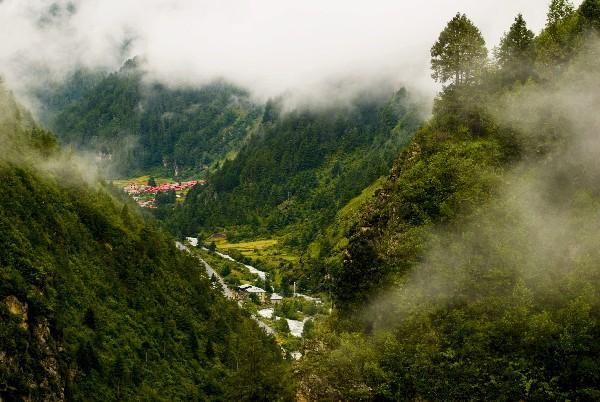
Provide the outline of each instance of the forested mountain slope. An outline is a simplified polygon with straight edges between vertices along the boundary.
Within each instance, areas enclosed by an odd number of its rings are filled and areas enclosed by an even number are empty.
[[[111,160],[110,166],[124,176],[159,168],[168,176],[183,175],[186,170],[197,173],[234,154],[254,127],[261,114],[261,107],[252,102],[245,91],[223,82],[215,82],[196,89],[184,88],[172,88],[147,80],[143,67],[143,62],[134,59],[127,61],[120,71],[107,75],[96,84],[82,90],[80,95],[75,89],[63,90],[57,89],[54,94],[47,91],[39,96],[46,108],[57,111],[56,117],[48,118],[50,128],[56,132],[62,143],[74,145],[81,149],[94,151]],[[66,85],[67,89],[79,82],[85,87],[91,79],[83,73],[75,76]],[[76,97],[76,102],[61,101],[61,94],[66,97]]]
[[[176,211],[170,225],[183,233],[227,227],[232,235],[249,236],[283,234],[289,245],[304,248],[324,226],[331,222],[337,211],[379,177],[387,173],[394,156],[407,141],[420,122],[419,110],[404,89],[394,94],[357,96],[348,106],[333,106],[323,109],[299,109],[289,112],[282,112],[280,103],[270,101],[266,106],[260,130],[242,149],[235,159],[227,162],[209,178],[209,185],[191,192],[182,208]]]
[[[192,258],[176,250],[172,239],[111,194],[105,186],[81,170],[77,157],[62,154],[52,134],[38,128],[5,90],[0,88],[0,176],[3,186],[0,198],[0,400],[289,400],[292,396],[286,363],[282,361],[280,348],[235,303],[228,301],[211,284],[203,268]]]
[[[41,82],[34,83],[26,90],[26,94],[35,105],[36,117],[39,123],[47,127],[51,127],[56,116],[65,110],[73,106],[97,86],[108,74],[102,70],[92,70],[83,68],[79,68],[63,77],[59,80],[47,78]]]
[[[587,0],[576,10],[567,1],[553,0],[545,29],[536,37],[520,15],[501,42],[490,65],[480,32],[465,15],[457,15],[447,26],[432,49],[433,74],[445,87],[435,102],[434,115],[399,156],[387,181],[363,210],[347,234],[349,245],[328,258],[338,313],[317,330],[317,339],[306,347],[306,358],[300,366],[302,391],[311,400],[598,400],[600,393],[600,278],[598,246],[600,191],[598,184],[598,116],[600,81],[596,66],[600,47],[596,37],[600,19],[600,1]],[[459,64],[454,63],[453,51],[465,56]]]

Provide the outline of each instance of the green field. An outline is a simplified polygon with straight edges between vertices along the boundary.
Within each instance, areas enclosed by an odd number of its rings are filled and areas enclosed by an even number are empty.
[[[261,260],[271,265],[282,261],[294,262],[298,261],[299,257],[280,247],[280,242],[276,239],[260,239],[235,243],[231,243],[225,238],[213,235],[208,239],[209,243],[214,241],[218,249],[226,253],[231,250],[237,251],[249,258]]]
[[[122,188],[126,186],[131,183],[135,183],[137,185],[147,185],[148,182],[151,176],[149,175],[145,175],[132,178],[120,179],[112,180],[113,185]],[[157,183],[158,184],[170,183],[174,181],[173,179],[162,177],[158,177],[154,176]]]

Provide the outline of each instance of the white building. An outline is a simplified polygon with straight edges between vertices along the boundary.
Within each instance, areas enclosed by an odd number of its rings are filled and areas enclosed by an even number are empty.
[[[199,242],[198,238],[192,237],[186,237],[186,240],[191,246],[196,247],[197,247]]]
[[[271,303],[274,304],[279,304],[283,299],[283,297],[275,293],[274,292],[270,298]]]
[[[249,284],[245,284],[247,285],[242,285],[238,287],[238,292],[239,292],[241,296],[248,296],[254,294],[258,297],[261,303],[264,303],[265,299],[266,292],[265,290]]]

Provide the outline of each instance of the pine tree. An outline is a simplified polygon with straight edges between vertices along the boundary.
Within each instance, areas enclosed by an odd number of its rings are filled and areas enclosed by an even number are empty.
[[[534,33],[528,29],[522,14],[519,14],[516,18],[508,33],[505,34],[501,41],[500,46],[497,50],[495,55],[498,61],[503,67],[521,60],[525,57],[531,57],[531,53],[534,37]]]
[[[572,3],[567,0],[552,0],[547,13],[547,24],[545,29],[539,36],[536,44],[537,60],[540,64],[544,65],[552,70],[568,60],[569,56],[577,46],[578,19],[573,7]]]
[[[450,82],[456,86],[471,82],[481,75],[487,61],[487,51],[484,40],[479,29],[463,14],[458,13],[448,24],[441,34],[431,50],[432,78],[444,84]]]
[[[547,18],[547,27],[552,27],[558,25],[569,17],[574,13],[574,8],[571,2],[567,0],[552,0],[550,4],[548,13]]]
[[[507,76],[512,80],[526,80],[530,74],[531,68],[534,57],[533,49],[534,33],[528,29],[523,17],[520,13],[516,18],[508,33],[505,34],[500,43],[500,45],[495,51],[495,57],[505,76]]]

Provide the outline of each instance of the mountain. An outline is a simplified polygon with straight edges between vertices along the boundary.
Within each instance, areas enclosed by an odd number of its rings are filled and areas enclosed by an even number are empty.
[[[0,87],[0,141],[3,151],[0,162],[3,190],[0,194],[0,343],[0,399],[5,400],[234,400],[291,400],[292,394],[288,366],[273,338],[268,336],[233,302],[225,299],[196,260],[176,250],[173,239],[152,221],[139,215],[134,205],[124,201],[92,173],[81,170],[85,166],[76,156],[62,152],[52,134],[36,126],[28,113],[19,106],[6,90]]]
[[[431,48],[432,76],[442,87],[426,122],[406,90],[360,94],[339,105],[289,109],[284,100],[273,100],[256,107],[245,92],[220,81],[199,89],[177,89],[150,82],[137,61],[130,61],[118,72],[104,77],[88,91],[66,90],[75,101],[59,100],[55,105],[69,105],[53,124],[64,129],[61,141],[94,150],[129,174],[157,169],[203,171],[209,184],[191,189],[183,203],[172,193],[163,198],[154,215],[161,223],[146,217],[83,166],[75,154],[61,152],[54,136],[39,127],[9,95],[0,96],[0,173],[4,187],[0,197],[0,394],[3,399],[97,399],[369,401],[545,400],[600,401],[600,145],[599,0],[584,0],[578,9],[566,0],[551,0],[544,29],[536,35],[519,14],[491,55],[480,31],[465,14],[455,14]],[[292,340],[297,362],[282,361],[280,347],[259,329],[249,314],[225,299],[193,258],[176,251],[165,227],[177,235],[212,236],[221,245],[244,239],[245,253],[273,261],[257,283],[287,297],[273,311],[304,319],[303,303],[309,300],[320,313],[306,323],[302,338]],[[213,242],[205,252],[230,275],[252,261],[241,251],[221,259]],[[277,244],[294,252],[282,263],[271,249],[262,253],[258,244]],[[291,324],[280,318],[276,327],[285,334]],[[242,280],[238,270],[230,283]]]
[[[39,123],[47,127],[51,126],[56,116],[66,109],[74,105],[97,86],[107,75],[103,70],[92,70],[81,68],[70,73],[61,80],[46,79],[39,83],[30,86],[26,91],[26,95],[34,102],[36,109],[36,117]],[[48,75],[41,72],[38,75],[42,77]]]
[[[488,64],[479,31],[465,15],[458,14],[446,27],[432,51],[432,66],[445,87],[436,100],[433,115],[398,156],[387,179],[379,186],[350,223],[337,222],[339,231],[328,233],[333,240],[345,238],[319,255],[332,279],[330,286],[337,312],[315,330],[317,337],[307,344],[299,373],[301,394],[308,400],[595,400],[600,397],[600,280],[598,243],[600,189],[598,185],[598,119],[596,111],[600,104],[597,31],[600,2],[586,0],[577,11],[568,2],[552,1],[546,28],[535,37],[520,15],[502,40],[495,62]],[[462,65],[456,65],[444,51],[465,51]]]
[[[221,168],[209,177],[209,185],[192,190],[181,208],[177,209],[169,223],[174,230],[182,233],[207,232],[225,227],[230,238],[280,234],[288,246],[303,249],[334,218],[337,211],[374,181],[387,172],[394,156],[402,146],[408,142],[412,133],[421,121],[418,108],[404,89],[395,93],[383,94],[361,94],[344,106],[332,106],[322,109],[301,108],[291,111],[285,111],[281,102],[273,101],[267,103],[259,130],[240,151],[235,159],[226,161]]]
[[[234,155],[254,128],[262,112],[261,107],[252,101],[247,92],[224,82],[216,81],[196,89],[181,87],[170,87],[151,81],[138,58],[125,63],[121,69],[100,79],[94,74],[77,73],[61,87],[55,90],[42,92],[38,97],[44,108],[54,112],[52,117],[47,117],[49,127],[57,133],[62,143],[99,154],[102,158],[111,160],[110,165],[118,174],[128,176],[156,170],[167,176],[182,176],[193,173],[197,174]]]

